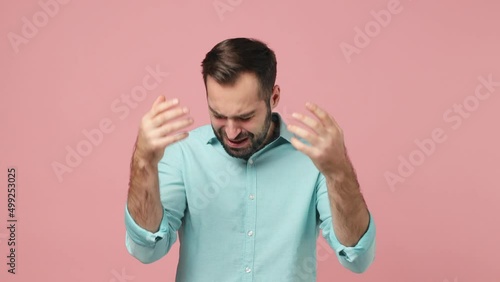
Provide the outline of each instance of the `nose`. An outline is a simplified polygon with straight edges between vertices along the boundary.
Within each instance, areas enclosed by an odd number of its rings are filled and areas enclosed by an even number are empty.
[[[230,119],[228,119],[225,127],[225,131],[227,136],[230,140],[235,140],[237,136],[241,133],[241,129],[238,125],[237,123]]]

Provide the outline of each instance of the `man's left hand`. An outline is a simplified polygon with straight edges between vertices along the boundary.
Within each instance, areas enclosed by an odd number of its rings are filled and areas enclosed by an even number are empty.
[[[288,130],[307,141],[311,145],[307,145],[292,136],[291,142],[294,147],[308,156],[313,162],[320,172],[326,175],[334,175],[343,171],[348,165],[348,161],[344,142],[343,131],[335,120],[325,111],[316,105],[311,103],[306,103],[306,107],[317,119],[317,120],[305,115],[297,113],[292,114],[293,117],[308,127],[310,131],[301,126],[295,125],[288,125]]]

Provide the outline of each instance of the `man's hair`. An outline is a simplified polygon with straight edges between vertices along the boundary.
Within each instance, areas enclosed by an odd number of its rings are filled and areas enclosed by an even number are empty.
[[[236,81],[242,73],[252,73],[256,75],[260,85],[259,97],[268,103],[271,96],[273,87],[275,83],[277,70],[277,63],[274,51],[267,47],[267,45],[259,40],[247,38],[232,38],[223,41],[214,46],[206,55],[201,65],[205,88],[207,84],[207,76],[211,77],[218,83],[222,85],[234,85]]]

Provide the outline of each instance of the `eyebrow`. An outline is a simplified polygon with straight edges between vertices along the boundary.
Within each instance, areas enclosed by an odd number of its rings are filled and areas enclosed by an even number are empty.
[[[252,111],[238,115],[238,116],[235,117],[237,118],[245,118],[253,115],[253,114],[257,111],[253,110]],[[214,115],[222,117],[226,117],[225,116],[219,113],[213,109],[209,106],[208,106],[210,110]]]

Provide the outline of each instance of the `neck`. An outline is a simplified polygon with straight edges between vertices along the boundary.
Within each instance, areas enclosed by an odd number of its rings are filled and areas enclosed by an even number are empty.
[[[265,146],[273,141],[277,138],[279,137],[280,128],[279,121],[274,119],[274,116],[271,116],[271,124],[269,130],[267,134],[266,140],[263,145],[264,146]]]

